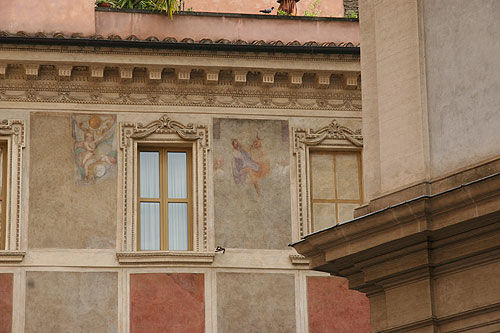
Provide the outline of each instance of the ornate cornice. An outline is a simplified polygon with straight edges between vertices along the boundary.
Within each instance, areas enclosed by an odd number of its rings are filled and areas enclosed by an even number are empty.
[[[295,129],[294,142],[294,146],[296,150],[300,148],[301,145],[314,146],[321,144],[326,139],[343,139],[347,140],[356,147],[363,147],[363,138],[361,134],[361,129],[355,131],[345,126],[339,125],[335,119],[330,124],[317,130],[309,129]]]

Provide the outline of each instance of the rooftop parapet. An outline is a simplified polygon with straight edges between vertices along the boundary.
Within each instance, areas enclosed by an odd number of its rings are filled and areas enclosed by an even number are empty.
[[[39,37],[59,35],[64,36],[82,36],[86,37],[97,36],[104,39],[174,41],[184,41],[198,43],[223,41],[218,44],[243,44],[283,46],[289,45],[298,46],[359,46],[359,25],[357,19],[306,17],[290,17],[271,15],[260,15],[194,12],[180,12],[171,19],[163,13],[135,10],[122,10],[103,8],[95,8],[93,1],[85,0],[66,1],[62,0],[38,3],[36,9],[37,14],[33,16],[33,4],[27,0],[20,0],[3,4],[0,13],[0,30],[4,36],[18,34],[26,36],[38,34]]]

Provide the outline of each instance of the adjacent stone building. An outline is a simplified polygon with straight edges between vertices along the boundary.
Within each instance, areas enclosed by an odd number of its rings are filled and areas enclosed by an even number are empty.
[[[0,129],[1,169],[0,332],[369,332],[368,299],[361,293],[348,290],[346,280],[309,270],[308,261],[287,245],[329,225],[352,219],[353,209],[363,203],[360,64],[358,21],[345,19],[308,19],[222,14],[200,15],[180,14],[171,20],[164,15],[133,11],[95,10],[93,1],[49,1],[34,8],[27,0],[5,4],[0,15]]]
[[[364,148],[363,152],[364,204],[355,211],[356,219],[309,235],[293,246],[311,260],[311,268],[348,278],[350,288],[365,292],[370,300],[371,330],[376,332],[500,332],[500,270],[498,244],[500,225],[500,176],[499,172],[500,80],[498,75],[500,44],[500,2],[493,0],[482,1],[442,0],[374,1],[360,0]]]

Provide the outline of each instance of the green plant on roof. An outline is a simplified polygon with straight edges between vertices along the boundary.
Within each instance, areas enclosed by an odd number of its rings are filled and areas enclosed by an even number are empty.
[[[287,13],[287,12],[280,9],[279,8],[277,15],[280,16],[289,16],[292,14]]]
[[[115,8],[138,9],[144,9],[153,11],[155,10],[164,11],[172,18],[174,13],[179,10],[179,0],[96,0],[95,3],[97,5],[101,3],[109,3],[111,7]]]
[[[358,13],[356,11],[352,10],[348,10],[345,15],[346,18],[358,18]]]
[[[152,0],[152,1],[155,5],[155,10],[165,11],[172,19],[174,13],[179,10],[179,0]]]
[[[322,0],[315,0],[309,7],[309,9],[304,11],[303,16],[316,17],[321,13],[320,6]]]

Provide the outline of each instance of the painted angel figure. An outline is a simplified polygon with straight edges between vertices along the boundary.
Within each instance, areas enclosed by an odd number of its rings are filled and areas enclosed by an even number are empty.
[[[264,153],[261,149],[263,140],[257,135],[250,149],[250,153],[244,149],[236,139],[231,142],[234,149],[233,153],[232,166],[233,178],[236,184],[240,184],[245,180],[247,175],[249,175],[251,184],[253,185],[257,194],[260,195],[260,188],[259,184],[260,180],[270,174],[270,165],[269,161]]]
[[[236,184],[240,184],[243,183],[250,170],[252,170],[256,172],[259,171],[259,165],[255,162],[251,156],[241,145],[235,138],[232,142],[233,149],[234,148],[232,160],[232,168],[233,178]]]
[[[116,164],[116,159],[112,156],[108,155],[107,149],[100,149],[100,144],[109,139],[113,134],[113,132],[108,130],[113,126],[114,122],[113,118],[107,119],[103,119],[99,116],[93,116],[86,122],[79,121],[78,126],[84,133],[82,141],[76,141],[74,147],[79,151],[76,156],[78,164],[83,170],[85,180],[90,181],[103,176],[106,172],[109,166]]]

